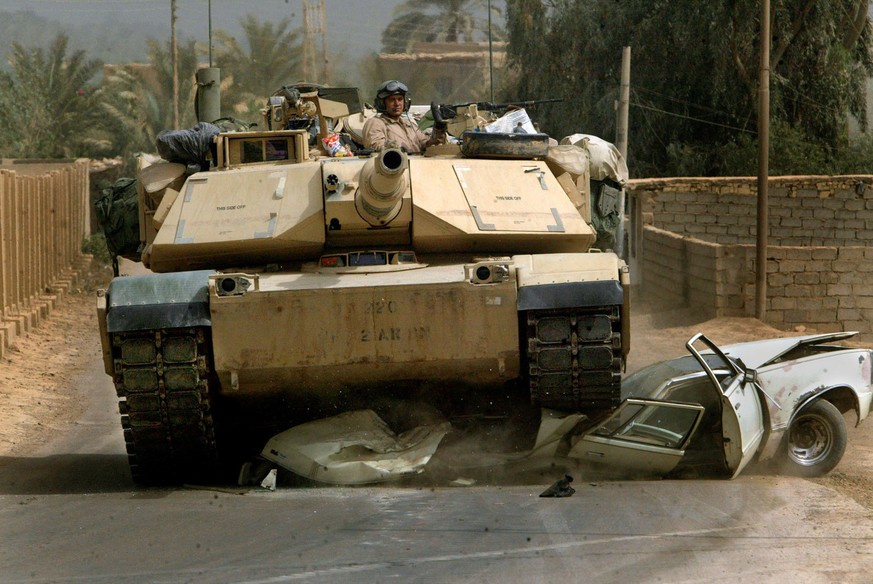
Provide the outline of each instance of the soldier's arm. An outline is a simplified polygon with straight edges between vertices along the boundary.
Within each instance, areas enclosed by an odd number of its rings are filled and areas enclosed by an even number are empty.
[[[364,143],[364,147],[370,149],[380,149],[388,139],[387,126],[379,117],[368,119],[362,130]]]

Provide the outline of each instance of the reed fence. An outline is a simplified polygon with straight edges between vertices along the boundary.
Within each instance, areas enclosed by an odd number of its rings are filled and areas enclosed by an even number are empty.
[[[65,162],[3,162],[0,166],[0,312],[0,358],[16,337],[39,325],[76,282],[78,273],[91,259],[82,253],[83,238],[90,232],[88,159]]]

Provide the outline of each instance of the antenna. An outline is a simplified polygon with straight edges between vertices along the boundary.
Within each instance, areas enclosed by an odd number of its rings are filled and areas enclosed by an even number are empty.
[[[211,6],[211,0],[208,0],[208,53],[209,65],[210,69],[213,65],[212,58],[212,50],[213,46],[212,41],[212,22],[211,13],[212,15]]]
[[[490,101],[494,103],[493,64],[492,30],[492,23],[491,0],[488,0],[488,32],[489,54],[489,71],[490,93]]]

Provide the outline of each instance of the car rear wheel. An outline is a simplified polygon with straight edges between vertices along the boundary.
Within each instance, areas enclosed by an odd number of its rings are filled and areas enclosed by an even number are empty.
[[[795,418],[789,428],[784,462],[786,471],[797,476],[814,477],[825,475],[837,465],[843,456],[847,442],[847,431],[845,421],[840,411],[832,403],[819,399],[803,409]]]

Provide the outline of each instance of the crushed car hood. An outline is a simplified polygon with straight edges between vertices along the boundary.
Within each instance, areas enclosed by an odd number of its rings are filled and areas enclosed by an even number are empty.
[[[721,347],[723,352],[731,357],[740,359],[748,369],[756,369],[772,363],[790,351],[802,345],[811,345],[844,340],[853,337],[858,332],[837,332],[832,333],[794,337],[779,338],[743,343]]]
[[[452,426],[447,422],[417,427],[397,436],[373,410],[357,410],[302,424],[276,435],[269,440],[261,453],[262,457],[296,474],[319,482],[350,485],[382,482],[421,472],[436,450],[441,440]]]

